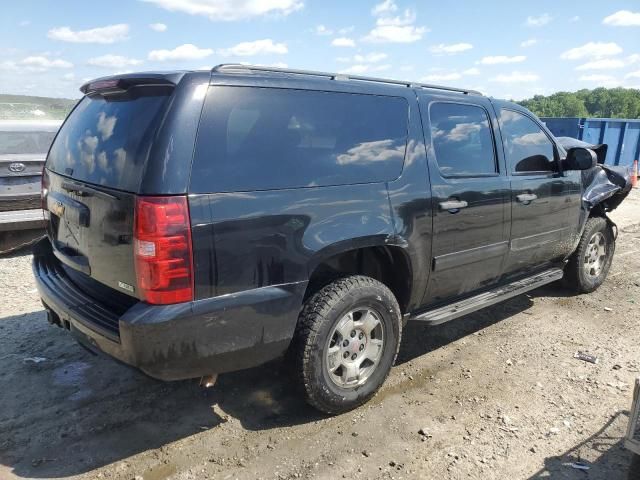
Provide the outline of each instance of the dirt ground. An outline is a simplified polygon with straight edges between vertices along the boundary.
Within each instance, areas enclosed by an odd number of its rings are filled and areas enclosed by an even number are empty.
[[[0,259],[0,448],[0,478],[62,478],[143,480],[219,478],[223,479],[358,478],[607,479],[626,479],[631,455],[621,446],[635,377],[640,376],[640,191],[636,190],[612,216],[620,228],[616,256],[607,283],[592,295],[573,296],[554,284],[436,328],[411,322],[406,328],[399,358],[380,394],[368,404],[348,414],[325,418],[306,405],[293,387],[282,360],[247,371],[222,375],[215,388],[204,391],[194,382],[161,383],[106,358],[93,356],[78,346],[66,332],[47,323],[33,283],[28,252]],[[579,349],[599,356],[598,365],[572,358]],[[581,459],[591,468],[587,471],[576,470],[565,464]]]

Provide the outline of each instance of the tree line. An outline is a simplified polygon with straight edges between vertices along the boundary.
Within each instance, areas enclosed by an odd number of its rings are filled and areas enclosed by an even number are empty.
[[[584,89],[573,92],[560,92],[547,96],[537,95],[532,98],[517,102],[540,117],[587,117],[640,119],[640,90],[628,88],[605,88],[601,87],[592,90]]]

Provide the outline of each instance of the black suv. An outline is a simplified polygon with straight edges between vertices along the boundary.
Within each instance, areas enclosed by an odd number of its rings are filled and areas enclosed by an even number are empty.
[[[370,399],[385,380],[397,353],[406,320],[438,324],[561,278],[581,292],[593,291],[604,281],[612,261],[616,229],[604,212],[616,207],[631,189],[628,173],[598,164],[598,148],[563,147],[534,115],[516,104],[493,100],[473,91],[363,77],[223,64],[210,71],[130,74],[99,79],[81,87],[84,97],[67,118],[49,151],[43,182],[43,201],[47,208],[48,238],[36,245],[33,266],[39,291],[51,322],[69,329],[84,346],[104,352],[162,380],[187,379],[252,367],[287,353],[295,364],[296,376],[310,404],[327,413],[344,412]]]

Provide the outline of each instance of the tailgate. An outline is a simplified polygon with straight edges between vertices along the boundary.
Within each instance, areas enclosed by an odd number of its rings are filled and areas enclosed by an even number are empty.
[[[136,282],[133,253],[133,238],[135,194],[94,186],[73,180],[51,172],[47,172],[49,186],[46,203],[49,219],[47,230],[56,257],[64,264],[112,288],[134,296]]]

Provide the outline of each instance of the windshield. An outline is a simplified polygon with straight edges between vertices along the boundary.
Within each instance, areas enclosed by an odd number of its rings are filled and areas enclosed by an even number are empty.
[[[40,154],[45,155],[47,152],[56,132],[36,132],[32,131],[26,132],[4,131],[0,131],[0,154]]]
[[[106,98],[101,96],[85,97],[74,110],[62,127],[51,149],[47,162],[47,167],[55,172],[81,181],[133,192],[138,188],[162,111],[167,101],[168,95],[145,94],[133,96]]]

